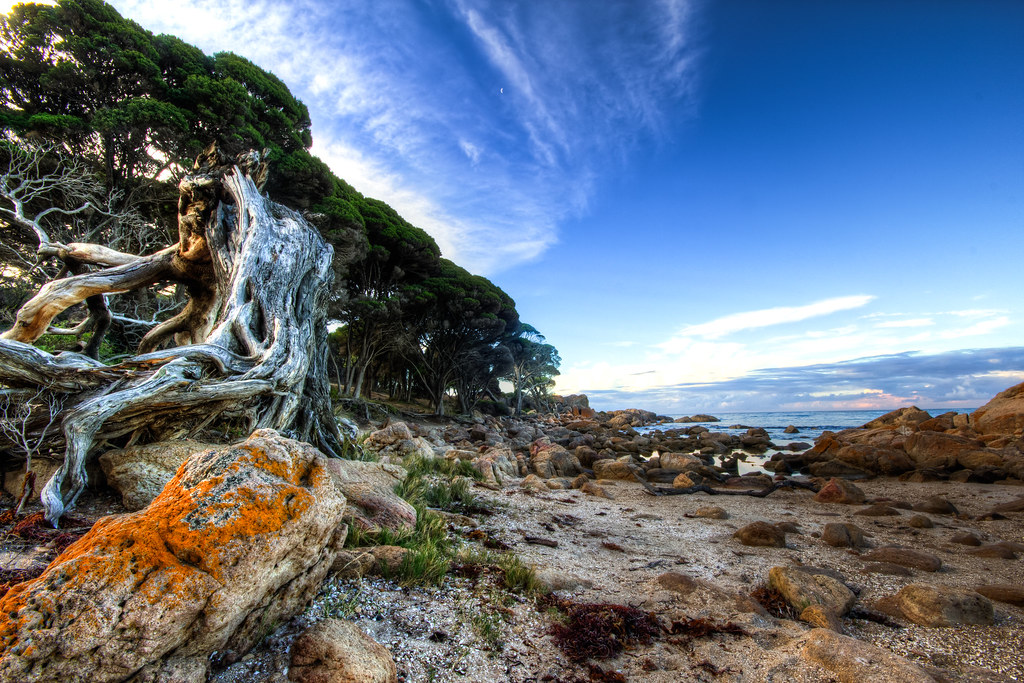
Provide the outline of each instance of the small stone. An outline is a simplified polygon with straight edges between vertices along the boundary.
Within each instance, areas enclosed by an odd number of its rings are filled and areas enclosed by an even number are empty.
[[[698,581],[692,577],[678,572],[668,572],[657,577],[657,581],[662,588],[687,596],[699,587]]]
[[[601,498],[610,499],[614,497],[601,485],[591,481],[588,481],[582,485],[579,490],[585,494]]]
[[[888,562],[874,562],[867,565],[861,569],[861,573],[870,574],[880,574],[884,575],[908,577],[913,575],[912,571],[906,567]]]
[[[535,474],[529,474],[524,478],[520,484],[521,488],[526,490],[543,491],[549,490],[548,487],[542,478]]]
[[[874,504],[854,512],[855,515],[862,516],[876,517],[887,516],[896,516],[900,514],[898,510],[892,507],[882,504]]]
[[[732,536],[742,544],[748,546],[785,547],[785,533],[773,525],[762,521],[758,521],[747,525],[739,529]]]
[[[695,517],[724,520],[729,518],[729,514],[724,508],[717,506],[703,506],[698,508],[691,514]]]
[[[821,539],[827,544],[834,547],[863,547],[865,544],[864,532],[858,526],[848,523],[827,523],[823,528],[821,534]]]
[[[911,517],[908,523],[911,527],[918,528],[933,528],[934,524],[930,518],[924,515],[919,514]]]
[[[862,504],[865,500],[865,495],[863,491],[850,482],[843,479],[833,477],[815,496],[814,501],[828,503],[855,504]]]
[[[913,506],[912,510],[932,514],[943,514],[954,515],[958,514],[957,508],[949,501],[939,496],[931,496]]]
[[[352,622],[336,619],[326,619],[310,627],[297,638],[292,646],[291,665],[288,672],[288,679],[299,683],[316,683],[323,681],[373,683],[394,683],[398,680],[395,662],[387,649],[374,641]]]
[[[900,610],[907,619],[917,624],[932,627],[941,627],[968,624],[993,625],[994,621],[991,601],[977,592],[949,586],[934,586],[926,584],[911,584],[900,590],[896,596]]]
[[[983,585],[975,587],[976,592],[992,600],[1014,605],[1018,607],[1024,607],[1024,586],[1011,584],[996,584],[992,585]]]
[[[964,551],[968,554],[976,557],[1013,560],[1017,558],[1016,552],[1005,546],[1000,544],[987,544]]]
[[[941,560],[936,556],[922,551],[890,546],[874,550],[861,556],[862,560],[874,562],[886,562],[924,571],[931,572],[938,571],[942,565]]]
[[[963,532],[953,535],[950,539],[951,542],[963,545],[972,546],[980,546],[982,543],[980,539],[976,534],[969,532]]]

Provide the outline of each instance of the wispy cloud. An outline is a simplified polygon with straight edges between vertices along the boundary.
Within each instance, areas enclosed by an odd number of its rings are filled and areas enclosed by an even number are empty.
[[[568,2],[510,4],[493,0],[443,0],[433,3],[396,0],[387,3],[273,2],[266,0],[180,0],[171,13],[157,0],[113,0],[118,10],[154,31],[173,33],[209,52],[231,50],[278,74],[310,108],[317,151],[354,188],[383,200],[435,237],[446,255],[473,271],[490,274],[536,258],[558,240],[559,224],[585,210],[598,177],[619,165],[637,140],[659,135],[666,112],[687,108],[696,74],[689,1],[669,0],[653,4]]]
[[[870,295],[856,295],[828,299],[800,306],[792,306],[776,307],[732,314],[703,323],[686,326],[677,332],[672,339],[659,345],[664,350],[670,352],[677,350],[690,338],[718,339],[741,331],[781,324],[801,321],[863,306],[876,298]]]
[[[884,329],[897,328],[911,328],[933,326],[936,322],[930,318],[909,318],[911,319],[885,321],[876,324],[875,327]]]

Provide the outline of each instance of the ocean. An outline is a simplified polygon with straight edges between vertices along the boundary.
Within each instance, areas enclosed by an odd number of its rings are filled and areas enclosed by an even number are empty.
[[[889,412],[889,410],[853,410],[849,411],[789,411],[767,412],[734,412],[712,413],[721,422],[676,423],[635,428],[640,433],[701,425],[713,431],[740,435],[745,433],[748,427],[760,427],[767,431],[772,442],[784,451],[790,443],[801,442],[812,444],[825,431],[837,431],[862,425]],[[747,454],[744,462],[740,462],[740,474],[765,471],[760,465],[778,451],[770,450],[762,455]],[[975,408],[923,408],[934,417],[947,412],[971,413]],[[785,434],[784,431],[791,424],[799,430],[794,434]],[[674,418],[684,415],[668,415]]]

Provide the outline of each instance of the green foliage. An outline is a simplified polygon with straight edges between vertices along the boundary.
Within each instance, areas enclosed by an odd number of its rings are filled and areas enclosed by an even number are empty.
[[[421,478],[432,475],[439,475],[449,477],[467,477],[479,481],[483,481],[483,475],[468,461],[456,458],[428,458],[414,454],[403,459],[402,465],[406,470],[409,478]]]
[[[535,566],[523,564],[518,556],[512,553],[506,553],[500,557],[498,564],[502,571],[502,582],[504,587],[513,592],[535,595],[545,592],[537,577]]]

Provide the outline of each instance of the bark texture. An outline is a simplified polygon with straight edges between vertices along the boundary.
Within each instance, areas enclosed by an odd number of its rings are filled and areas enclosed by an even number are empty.
[[[0,336],[0,383],[9,402],[40,389],[62,395],[61,436],[55,446],[64,450],[64,464],[46,484],[41,495],[48,519],[54,525],[84,490],[86,459],[101,441],[131,434],[131,442],[185,437],[195,433],[220,416],[243,421],[246,431],[269,427],[294,438],[313,443],[326,453],[337,456],[343,439],[330,407],[327,371],[326,305],[332,280],[332,248],[299,214],[260,195],[267,168],[256,152],[231,160],[212,148],[198,159],[193,173],[181,181],[178,211],[179,243],[154,254],[138,257],[84,244],[71,245],[77,261],[90,269],[49,283],[19,311],[15,325]],[[139,288],[174,283],[188,291],[190,301],[178,315],[154,327],[143,339],[137,355],[111,367],[76,352],[53,355],[31,346],[62,310],[88,299]]]

